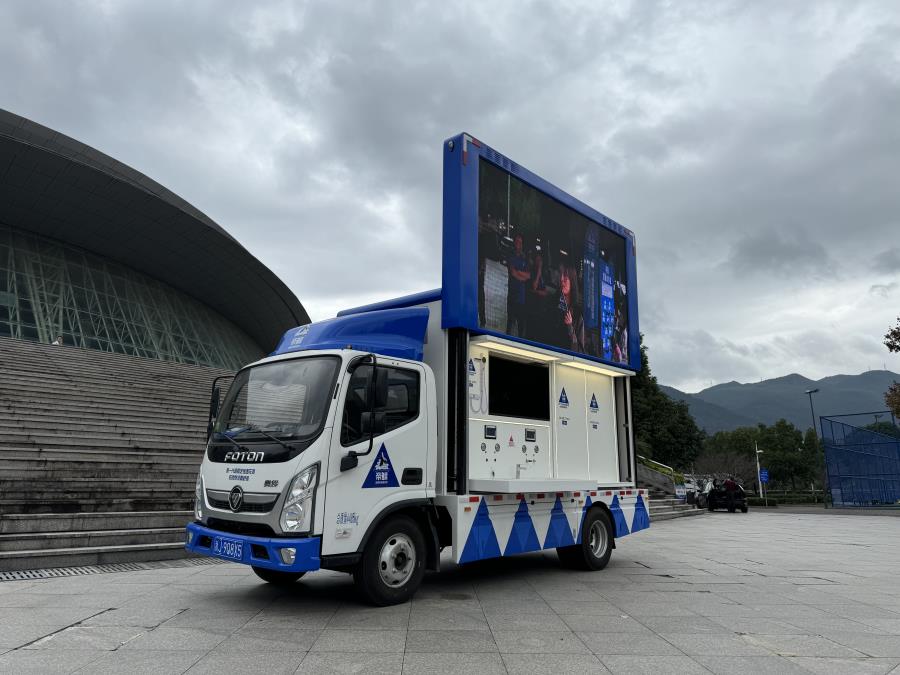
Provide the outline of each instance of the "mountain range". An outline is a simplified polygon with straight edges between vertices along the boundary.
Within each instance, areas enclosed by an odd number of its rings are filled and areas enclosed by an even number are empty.
[[[883,395],[893,381],[900,381],[900,375],[886,370],[873,370],[856,375],[836,375],[813,381],[797,373],[745,385],[735,381],[713,386],[696,393],[686,393],[672,387],[660,385],[661,390],[673,399],[686,401],[698,425],[710,434],[743,426],[754,426],[759,423],[770,425],[782,417],[804,431],[812,425],[809,397],[804,392],[810,389],[820,389],[812,396],[816,416],[882,412],[886,410]],[[875,418],[859,418],[862,425],[874,422]]]

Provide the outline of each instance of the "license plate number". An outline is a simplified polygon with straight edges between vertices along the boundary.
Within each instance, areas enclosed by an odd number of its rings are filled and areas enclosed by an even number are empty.
[[[220,556],[235,560],[242,560],[243,542],[241,541],[223,537],[214,537],[212,549],[213,553]]]

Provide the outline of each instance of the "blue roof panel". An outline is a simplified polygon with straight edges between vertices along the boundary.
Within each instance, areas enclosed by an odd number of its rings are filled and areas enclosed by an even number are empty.
[[[287,330],[272,355],[276,355],[301,351],[350,348],[382,355],[421,361],[423,357],[424,342],[430,310],[420,307],[406,307],[395,309],[383,309],[347,315],[308,324]]]

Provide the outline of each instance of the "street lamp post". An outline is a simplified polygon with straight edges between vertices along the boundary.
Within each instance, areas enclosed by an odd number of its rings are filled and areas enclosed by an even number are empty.
[[[759,459],[759,455],[765,452],[758,449],[758,444],[759,443],[755,442],[755,450],[757,470],[758,488],[759,496],[763,498],[763,491],[761,479],[761,472]]]

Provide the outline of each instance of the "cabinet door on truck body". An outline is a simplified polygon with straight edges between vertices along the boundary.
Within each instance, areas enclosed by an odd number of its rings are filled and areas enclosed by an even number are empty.
[[[340,403],[332,432],[322,540],[322,555],[356,552],[368,527],[385,508],[398,502],[426,498],[428,420],[426,400],[426,381],[424,369],[416,364],[379,360],[377,368],[387,370],[387,404],[374,410],[384,414],[384,432],[375,435],[371,453],[358,458],[358,467],[342,472],[340,468],[341,459],[351,451],[362,453],[368,449],[369,433],[363,428],[362,416],[370,410],[368,399],[368,382],[372,367],[366,364],[344,375],[340,391]]]

